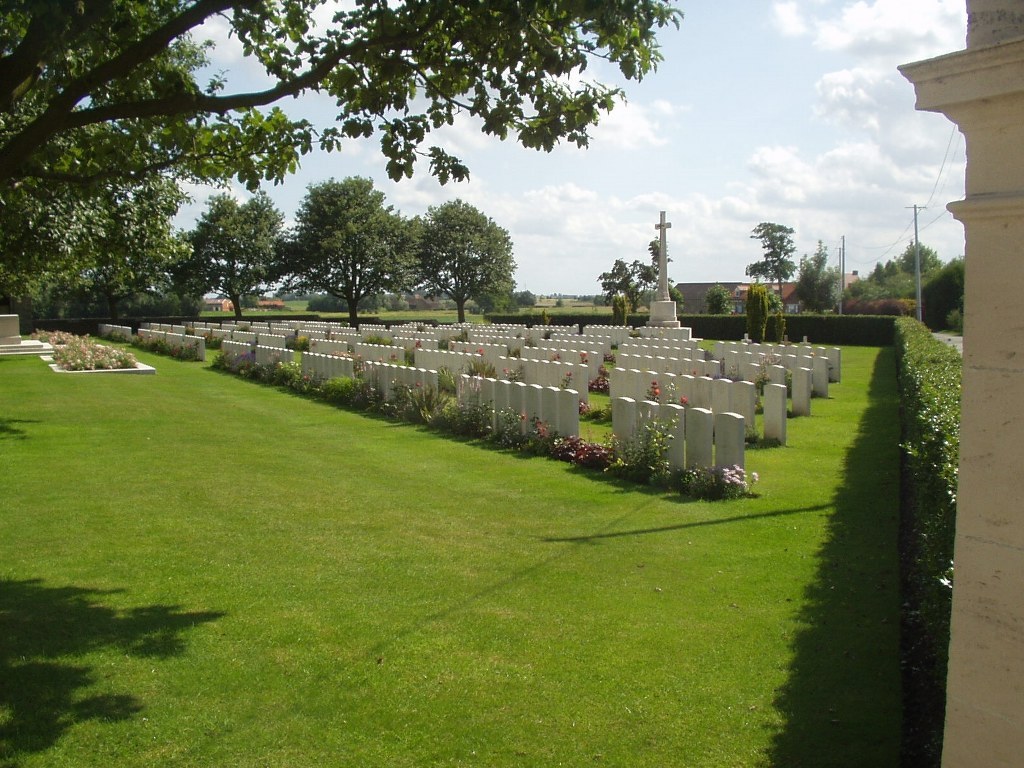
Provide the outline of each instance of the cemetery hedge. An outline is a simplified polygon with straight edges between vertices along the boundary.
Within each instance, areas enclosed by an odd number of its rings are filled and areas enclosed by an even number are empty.
[[[895,316],[853,315],[786,314],[785,318],[788,338],[796,342],[806,337],[814,344],[865,346],[889,346],[893,344]],[[678,318],[682,326],[691,328],[695,337],[720,340],[741,340],[746,332],[746,315],[679,314]],[[494,323],[515,323],[533,326],[548,324],[554,326],[580,326],[601,324],[601,320],[591,315],[562,314],[550,316],[535,313],[485,315],[488,321]],[[629,315],[628,324],[633,327],[644,326],[648,320],[648,315]]]
[[[100,324],[110,324],[128,326],[137,332],[142,323],[178,325],[191,325],[198,320],[220,320],[228,322],[265,322],[269,320],[280,322],[289,320],[318,321],[322,319],[320,315],[315,313],[293,314],[281,313],[246,315],[239,321],[230,314],[221,312],[221,317],[167,316],[151,317],[103,318],[78,318],[36,319],[31,322],[35,331],[63,331],[79,335],[96,335]],[[380,318],[368,316],[359,318],[360,323],[380,324]],[[332,322],[340,321],[332,318]]]
[[[901,527],[901,545],[905,602],[905,656],[912,658],[914,666],[909,696],[924,699],[919,709],[933,712],[931,743],[937,756],[941,750],[941,734],[950,625],[953,571],[953,550],[957,494],[962,357],[955,349],[935,339],[927,327],[913,318],[898,318],[895,323],[896,347],[901,405],[903,513]]]
[[[866,346],[889,346],[893,344],[894,316],[789,314],[785,316],[788,337],[795,342],[806,337],[814,344]],[[61,330],[78,335],[96,335],[99,324],[106,323],[130,326],[136,331],[141,323],[189,324],[197,319],[192,317],[139,317],[118,319],[96,318],[39,319],[33,321],[34,330],[45,331]],[[744,315],[683,315],[678,315],[681,325],[692,328],[695,338],[725,340],[741,340],[746,330]],[[523,324],[529,326],[571,327],[578,330],[581,326],[610,323],[612,319],[588,314],[566,314],[518,313],[518,314],[485,314],[485,321],[493,323]],[[274,314],[243,315],[243,321],[322,320],[319,314]],[[635,328],[646,324],[649,316],[635,314],[628,317],[628,324]],[[359,317],[359,323],[382,323],[380,316]],[[225,314],[221,319],[234,322],[234,317]],[[423,318],[424,324],[437,325],[435,321]]]

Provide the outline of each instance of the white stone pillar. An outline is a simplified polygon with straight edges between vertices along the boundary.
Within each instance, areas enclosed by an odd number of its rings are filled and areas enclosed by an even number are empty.
[[[1019,765],[1024,749],[1024,657],[1024,517],[1020,502],[1020,472],[1024,456],[1024,357],[1021,353],[1024,319],[1019,310],[1018,286],[1024,285],[1024,261],[1019,254],[1024,237],[1024,49],[1024,9],[1018,0],[968,0],[968,50],[899,68],[916,87],[918,109],[941,112],[951,119],[965,136],[968,157],[966,199],[948,206],[966,229],[966,273],[959,481],[955,544],[955,567],[943,759],[944,768]]]

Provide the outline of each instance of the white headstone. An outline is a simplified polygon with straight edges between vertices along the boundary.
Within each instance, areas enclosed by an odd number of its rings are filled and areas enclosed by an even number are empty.
[[[730,392],[734,382],[728,379],[717,379],[712,381],[711,388],[711,398],[712,396],[711,410],[716,413],[723,413],[731,410],[730,405]]]
[[[746,434],[756,436],[756,412],[757,390],[756,385],[749,381],[740,381],[732,384],[730,388],[730,405],[727,410],[739,414],[744,418]]]
[[[729,412],[714,414],[715,466],[720,468],[735,466],[744,467],[745,431],[744,419],[741,415]]]
[[[673,469],[685,469],[686,408],[676,403],[667,403],[662,406],[662,418],[670,428],[670,439],[667,450],[666,459]]]
[[[636,433],[638,416],[637,403],[634,399],[627,397],[614,397],[612,401],[612,428],[614,437],[621,442],[626,442],[632,439]]]
[[[784,385],[776,384],[765,384],[763,413],[765,438],[778,440],[782,445],[786,444],[787,391]]]
[[[792,371],[792,405],[793,416],[811,416],[812,377],[812,370],[805,368],[798,368]]]
[[[829,363],[827,357],[821,356],[813,357],[812,378],[812,393],[814,397],[829,398]]]
[[[703,408],[692,408],[687,411],[685,439],[686,445],[686,461],[687,467],[711,467],[713,462],[714,430],[713,412]]]

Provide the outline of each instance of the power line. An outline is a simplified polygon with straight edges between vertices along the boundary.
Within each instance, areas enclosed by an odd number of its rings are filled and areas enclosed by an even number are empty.
[[[947,214],[952,215],[946,210],[945,210],[937,216],[919,229],[923,230],[926,229],[930,226],[946,216]]]
[[[913,204],[914,222],[914,236],[915,258],[916,309],[916,317],[919,323],[922,321],[922,298],[921,275],[920,247],[918,221],[918,213],[923,207]]]
[[[947,143],[947,147],[933,188],[927,202],[923,207],[927,208],[932,203],[942,177],[943,172],[946,166],[946,163],[950,156],[950,149],[953,144],[954,138],[959,135],[958,128],[954,125]]]
[[[945,152],[928,201],[924,206],[919,206],[919,210],[926,208],[930,205],[939,189],[948,162],[956,157],[960,144],[960,134],[958,128],[954,125],[951,131]],[[862,246],[863,251],[884,251],[875,260],[880,261],[886,257],[893,249],[903,243],[906,236],[910,229],[915,226],[917,218],[915,214],[895,241],[885,246]],[[948,211],[944,211],[924,225],[920,227],[918,231],[926,229],[947,215]],[[866,264],[871,262],[872,258],[866,259],[852,259],[856,264]],[[946,173],[946,182],[948,183],[949,177]]]
[[[913,225],[913,217],[897,239],[890,244],[885,246],[862,246],[862,250],[884,250],[878,257],[870,257],[866,259],[847,259],[859,264],[866,264],[875,261],[880,261],[886,257],[891,251],[895,247],[904,241],[904,238]]]

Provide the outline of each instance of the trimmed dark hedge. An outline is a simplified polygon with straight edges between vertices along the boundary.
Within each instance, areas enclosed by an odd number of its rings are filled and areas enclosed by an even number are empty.
[[[802,341],[804,337],[814,344],[869,346],[888,346],[893,344],[893,324],[896,318],[890,316],[785,314],[787,336],[791,342]],[[188,325],[198,320],[234,322],[234,317],[226,313],[223,317],[153,317],[112,319],[94,318],[42,319],[32,322],[36,330],[61,330],[83,335],[95,335],[99,324],[106,323],[130,326],[136,331],[142,322]],[[681,325],[692,328],[694,337],[719,340],[741,340],[746,332],[746,319],[744,315],[700,315],[678,315]],[[611,316],[558,314],[547,316],[548,326],[573,328],[577,331],[584,325],[611,325]],[[545,316],[539,313],[485,315],[486,320],[492,323],[523,324],[530,326],[544,325]],[[319,321],[322,317],[316,313],[284,314],[243,316],[243,322],[282,322],[288,320]],[[628,324],[635,328],[647,324],[648,315],[629,315]],[[359,317],[359,323],[381,324],[380,317]],[[436,325],[434,321],[426,319],[423,324]]]
[[[895,317],[871,315],[838,315],[786,314],[785,318],[787,335],[790,341],[802,341],[805,336],[813,344],[867,346],[889,346],[893,344]],[[681,324],[692,329],[695,337],[719,340],[741,340],[746,332],[746,317],[742,315],[684,315],[677,316]],[[584,315],[559,314],[548,316],[549,325],[556,326],[606,325],[611,323],[611,317]],[[486,315],[486,319],[493,323],[524,324],[530,326],[543,325],[544,315],[537,313],[503,315]],[[628,318],[630,327],[644,326],[648,319],[648,315],[632,315]]]
[[[41,331],[65,331],[79,335],[97,335],[99,324],[109,324],[129,326],[136,332],[142,323],[153,323],[179,325],[191,325],[196,322],[237,322],[232,313],[224,313],[218,317],[168,316],[158,317],[129,317],[116,319],[104,318],[81,318],[37,319],[32,322],[33,329]],[[298,313],[300,314],[244,315],[240,322],[282,322],[291,320],[312,321],[321,321],[321,315],[314,313]],[[360,323],[381,324],[380,317],[368,316],[358,318]],[[340,322],[347,323],[347,319],[330,318],[329,322]],[[428,319],[425,324],[432,324]]]
[[[901,531],[901,558],[903,569],[905,635],[912,641],[912,653],[921,674],[929,677],[934,697],[944,700],[949,638],[953,572],[952,568],[958,477],[962,357],[955,349],[935,339],[927,327],[912,318],[899,318],[895,325],[901,410],[903,473],[903,501]],[[941,754],[941,707],[936,706],[938,722],[932,723],[932,751]]]
[[[894,325],[897,318],[893,316],[867,315],[836,315],[786,314],[786,334],[791,341],[802,341],[805,336],[813,344],[823,344],[863,346],[891,346],[894,342]]]
[[[505,314],[485,314],[485,321],[496,324],[511,324],[533,326],[549,325],[556,326],[576,326],[577,332],[581,324],[591,324],[608,325],[612,324],[612,317],[610,307],[606,316],[589,314],[585,315],[558,314],[546,316],[540,312]],[[631,325],[635,316],[630,316]]]

